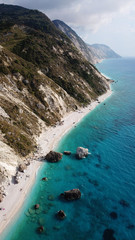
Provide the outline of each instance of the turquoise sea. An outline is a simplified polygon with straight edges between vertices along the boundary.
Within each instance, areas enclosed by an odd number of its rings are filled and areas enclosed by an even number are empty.
[[[68,149],[72,152],[71,156],[63,156],[63,159],[58,163],[53,164],[49,163],[45,163],[39,171],[36,182],[33,187],[21,211],[12,224],[4,233],[1,237],[2,240],[70,240],[103,240],[103,234],[106,229],[113,229],[114,233],[113,238],[105,238],[109,240],[135,240],[135,58],[123,58],[119,59],[105,60],[96,66],[101,72],[115,81],[111,86],[113,93],[109,98],[99,105],[79,123],[76,127],[63,137],[56,149],[61,152]],[[73,188],[78,188],[82,191],[82,196],[79,200],[70,202],[62,201],[59,197],[60,193]],[[80,160],[75,159],[75,153],[78,146],[87,147],[91,153],[87,158]],[[60,209],[64,210],[67,216],[65,220],[61,221],[56,218],[55,214]],[[39,225],[44,225],[44,232],[40,234],[36,232]],[[36,203],[40,203],[40,208],[36,213],[33,207]],[[45,182],[41,181],[42,177],[47,177],[48,181]],[[113,211],[115,214],[110,215]]]

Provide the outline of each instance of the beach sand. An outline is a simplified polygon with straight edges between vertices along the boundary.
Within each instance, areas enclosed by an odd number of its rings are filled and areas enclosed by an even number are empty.
[[[38,170],[43,162],[39,160],[44,156],[51,150],[53,150],[55,146],[56,147],[62,136],[70,130],[87,114],[95,108],[98,104],[102,102],[106,99],[112,94],[112,90],[108,90],[105,94],[99,97],[98,96],[98,101],[96,101],[92,102],[89,106],[80,110],[74,111],[76,112],[71,112],[65,116],[62,120],[62,124],[55,127],[48,128],[48,130],[42,132],[40,136],[37,141],[38,145],[38,150],[30,164],[25,172],[25,173],[22,174],[22,178],[18,184],[11,183],[6,189],[7,195],[4,199],[2,203],[0,203],[0,208],[4,208],[6,210],[0,210],[0,234],[4,230],[11,221],[14,221],[14,217],[22,206],[25,199],[36,178],[36,175]]]

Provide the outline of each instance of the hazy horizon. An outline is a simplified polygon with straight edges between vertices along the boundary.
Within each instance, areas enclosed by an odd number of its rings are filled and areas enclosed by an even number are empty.
[[[135,1],[133,0],[96,0],[84,0],[83,2],[80,0],[71,0],[67,1],[61,0],[40,0],[36,1],[24,0],[0,0],[0,3],[18,5],[28,8],[33,9],[38,9],[44,13],[52,20],[58,19],[65,22],[68,25],[86,42],[90,44],[98,43],[107,45],[113,49],[116,52],[122,56],[128,56],[135,57]]]

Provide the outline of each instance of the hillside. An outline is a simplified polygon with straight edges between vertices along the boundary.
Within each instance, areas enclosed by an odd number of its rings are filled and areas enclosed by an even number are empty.
[[[68,25],[63,22],[59,20],[54,20],[53,22],[57,28],[67,35],[74,44],[82,54],[85,58],[93,64],[94,64],[104,59],[111,58],[119,58],[120,56],[116,53],[109,47],[105,45],[101,44],[92,44],[94,45],[87,44],[78,36],[76,32],[71,29]]]
[[[0,181],[3,181],[3,172],[9,171],[9,175],[14,174],[19,161],[25,159],[25,157],[36,149],[36,138],[44,127],[55,126],[66,113],[73,111],[87,105],[98,96],[106,92],[108,88],[108,83],[105,78],[101,75],[93,65],[89,63],[75,47],[66,35],[59,31],[49,19],[46,15],[36,10],[30,10],[17,6],[0,4],[0,115],[1,135],[0,144],[1,148],[0,159]]]

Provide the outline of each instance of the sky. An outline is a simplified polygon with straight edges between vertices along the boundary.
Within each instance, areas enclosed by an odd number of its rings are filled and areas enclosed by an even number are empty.
[[[58,19],[63,21],[71,27],[85,42],[90,44],[97,43],[105,44],[112,48],[115,51],[122,56],[135,56],[135,0],[0,0],[0,3],[19,5],[28,8],[33,9],[37,9],[45,13],[51,20]]]

